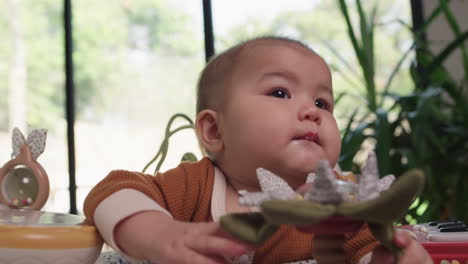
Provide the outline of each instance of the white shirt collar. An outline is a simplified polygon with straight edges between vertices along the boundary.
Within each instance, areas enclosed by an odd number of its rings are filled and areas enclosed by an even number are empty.
[[[214,166],[214,181],[211,199],[211,214],[214,222],[219,222],[220,217],[226,214],[226,180],[224,175],[220,169]]]

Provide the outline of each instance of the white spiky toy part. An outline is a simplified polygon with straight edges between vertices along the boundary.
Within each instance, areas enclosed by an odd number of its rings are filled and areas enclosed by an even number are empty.
[[[382,191],[388,189],[395,179],[394,175],[388,175],[380,179],[378,172],[376,154],[370,151],[366,164],[363,169],[362,174],[358,176],[358,183],[344,182],[337,179],[327,160],[319,161],[316,173],[310,173],[307,178],[306,183],[313,182],[313,187],[303,195],[305,199],[313,202],[337,204],[344,201],[354,201],[358,202],[377,198]],[[240,196],[239,203],[245,206],[259,206],[263,201],[270,200],[289,200],[296,199],[301,196],[292,189],[284,179],[265,169],[261,168],[256,170],[261,189],[261,192],[248,192],[244,190],[239,191]]]

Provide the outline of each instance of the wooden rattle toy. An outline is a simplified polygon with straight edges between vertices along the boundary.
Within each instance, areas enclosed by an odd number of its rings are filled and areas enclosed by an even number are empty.
[[[22,209],[40,210],[48,199],[49,191],[49,183],[47,174],[41,165],[37,162],[37,158],[44,152],[47,130],[43,129],[33,130],[29,135],[26,140],[18,128],[13,129],[12,144],[13,146],[12,159],[0,168],[0,202],[11,208]]]

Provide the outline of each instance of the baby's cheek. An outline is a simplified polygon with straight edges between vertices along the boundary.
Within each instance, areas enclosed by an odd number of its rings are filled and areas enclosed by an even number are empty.
[[[341,151],[341,137],[338,128],[335,126],[331,125],[328,129],[325,130],[322,134],[324,138],[323,142],[325,150],[327,154],[327,158],[329,159],[330,163],[335,164],[338,159],[339,155]]]
[[[332,166],[337,163],[340,154],[341,148],[341,142],[339,137],[334,139],[333,140],[327,147],[325,151],[326,151],[327,158]]]

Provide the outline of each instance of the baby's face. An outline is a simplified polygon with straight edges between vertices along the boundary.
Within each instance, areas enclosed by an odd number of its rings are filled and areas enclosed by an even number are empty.
[[[238,181],[251,181],[258,166],[272,171],[283,177],[291,185],[296,187],[304,183],[307,173],[314,172],[319,159],[328,159],[333,166],[338,159],[341,142],[338,128],[333,113],[333,100],[331,75],[328,66],[319,56],[297,45],[275,41],[259,41],[243,53],[234,73],[231,86],[226,91],[226,104],[219,113],[219,126],[224,142],[224,152],[221,157],[225,172],[230,176],[238,177]]]

